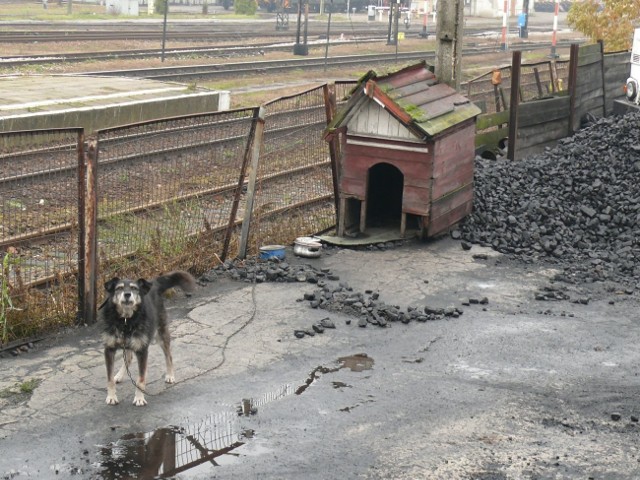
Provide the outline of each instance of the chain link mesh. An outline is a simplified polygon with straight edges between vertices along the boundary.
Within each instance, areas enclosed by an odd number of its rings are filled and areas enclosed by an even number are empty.
[[[50,327],[68,323],[75,317],[77,303],[78,237],[79,207],[81,200],[79,177],[82,140],[82,129],[56,129],[19,132],[7,132],[0,134],[0,246],[2,250],[2,270],[0,274],[0,344],[14,338],[29,337],[35,331],[42,331],[45,324]]]
[[[331,164],[328,145],[323,138],[327,120],[323,87],[318,87],[299,94],[278,99],[265,105],[265,128],[260,157],[253,214],[251,244],[253,254],[259,246],[267,244],[291,244],[298,236],[308,236],[327,229],[335,224],[335,208]]]
[[[199,274],[218,262],[237,189],[242,187],[238,177],[248,153],[255,109],[233,111],[160,120],[101,131],[98,135],[98,249],[102,276],[137,274],[152,275],[178,268],[187,268]]]

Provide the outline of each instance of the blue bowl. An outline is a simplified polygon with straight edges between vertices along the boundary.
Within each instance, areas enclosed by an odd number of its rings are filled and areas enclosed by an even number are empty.
[[[260,247],[259,252],[260,250],[259,258],[265,260],[277,258],[276,259],[285,259],[285,246],[279,245],[267,245]]]

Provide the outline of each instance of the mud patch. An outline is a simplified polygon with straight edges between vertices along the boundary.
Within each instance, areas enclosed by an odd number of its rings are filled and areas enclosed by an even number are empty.
[[[338,358],[339,366],[335,367],[319,366],[314,369],[306,380],[304,384],[300,386],[295,390],[295,394],[299,395],[305,392],[307,388],[317,380],[324,374],[336,372],[343,368],[347,368],[352,371],[359,372],[366,370],[372,369],[374,364],[374,359],[370,357],[365,353],[359,353],[352,355]]]

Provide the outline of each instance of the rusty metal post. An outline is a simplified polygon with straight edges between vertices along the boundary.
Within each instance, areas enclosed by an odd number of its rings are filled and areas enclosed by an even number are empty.
[[[512,55],[511,84],[511,90],[509,110],[509,123],[508,146],[507,158],[510,160],[515,160],[516,149],[517,145],[517,135],[518,127],[517,123],[518,113],[519,99],[521,68],[521,51],[514,51]]]
[[[575,132],[574,124],[575,125],[577,85],[578,62],[579,50],[579,44],[572,44],[570,48],[569,74],[568,78],[569,106],[569,123],[568,134],[571,135]]]
[[[97,138],[94,137],[88,140],[88,146],[86,158],[86,176],[85,215],[84,256],[85,265],[84,280],[84,298],[85,298],[83,315],[85,323],[92,324],[96,322],[97,290],[97,212],[98,207],[97,176],[98,154],[99,149]]]
[[[256,139],[256,128],[260,118],[260,107],[254,108],[254,113],[250,131],[245,149],[237,186],[235,191],[234,198],[225,236],[221,258],[222,262],[227,259],[232,234],[235,228],[235,221],[245,180],[249,162],[250,162],[253,144]]]
[[[254,138],[252,139],[251,166],[247,191],[247,199],[241,231],[241,236],[238,257],[242,259],[246,257],[250,229],[250,225],[252,220],[252,213],[255,197],[256,185],[260,153],[263,141],[265,122],[265,115],[264,108],[262,105],[259,109],[258,117],[254,134]]]
[[[85,302],[85,265],[86,267],[85,246],[86,226],[85,217],[86,163],[84,145],[84,129],[78,131],[77,138],[77,154],[78,168],[77,172],[78,216],[78,263],[77,284],[78,298],[76,318],[76,324],[81,326],[84,322]]]

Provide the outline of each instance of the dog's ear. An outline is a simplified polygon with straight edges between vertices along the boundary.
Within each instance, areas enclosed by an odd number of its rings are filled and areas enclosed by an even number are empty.
[[[141,294],[147,294],[150,290],[152,286],[152,283],[143,278],[139,278],[137,282],[139,286]]]
[[[113,293],[115,289],[116,284],[121,280],[117,277],[115,277],[105,282],[104,286],[106,291],[110,293]]]

